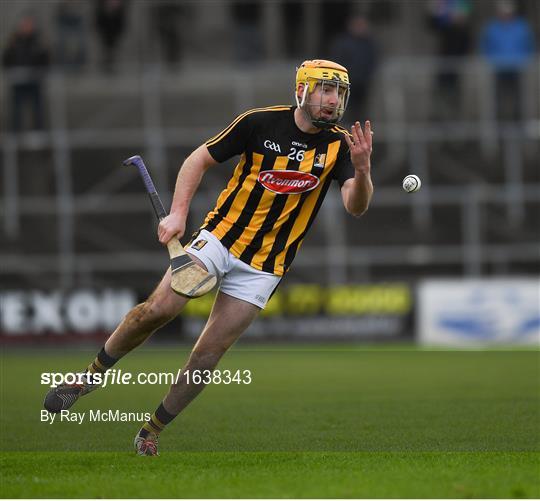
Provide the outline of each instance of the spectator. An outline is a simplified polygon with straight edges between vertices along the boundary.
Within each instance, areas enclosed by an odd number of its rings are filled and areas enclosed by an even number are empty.
[[[165,4],[157,3],[153,8],[154,26],[160,45],[162,57],[168,65],[174,67],[180,63],[182,52],[182,42],[179,30],[179,26],[183,13],[183,6],[176,4]]]
[[[515,5],[511,0],[499,0],[496,5],[496,18],[489,21],[483,30],[480,41],[480,50],[495,72],[495,89],[497,116],[498,120],[519,120],[521,115],[521,84],[522,74],[527,65],[531,60],[534,49],[534,36],[528,21],[517,15]]]
[[[348,121],[362,121],[366,114],[366,106],[372,79],[377,63],[377,47],[371,35],[368,19],[362,15],[355,15],[349,20],[346,32],[338,36],[331,45],[330,58],[348,69],[350,80],[352,84],[347,116]]]
[[[34,17],[26,14],[20,21],[15,31],[12,35],[3,54],[3,66],[9,70],[9,76],[11,99],[11,109],[10,126],[15,133],[23,129],[26,108],[30,107],[31,115],[30,129],[43,129],[44,125],[43,98],[43,75],[49,63],[49,50],[41,43]]]
[[[74,0],[62,0],[58,5],[56,13],[57,39],[57,46],[56,55],[59,64],[67,69],[79,69],[86,61],[87,53],[86,28],[81,10],[81,3]]]
[[[353,16],[359,13],[357,9],[363,7],[355,6],[351,0],[318,0],[315,2],[307,2],[304,0],[304,18],[309,10],[316,11],[311,15],[317,16],[324,27],[324,36],[318,36],[318,46],[316,50],[325,53],[328,51],[328,41],[333,41],[346,30],[348,24]]]
[[[246,64],[257,63],[264,55],[263,42],[261,32],[261,4],[254,2],[233,2],[232,7],[232,15],[235,23],[234,30],[234,43],[235,57],[238,62]]]
[[[115,54],[119,41],[123,34],[125,26],[126,4],[123,0],[97,0],[96,7],[96,26],[103,48],[103,56],[102,63],[104,71],[108,73],[112,72],[114,68],[115,58]]]
[[[298,25],[298,20],[304,18],[304,9],[311,8],[310,5],[297,0],[288,0],[280,4],[281,10],[280,14],[284,24],[284,30],[283,34],[285,53],[287,58],[292,59],[301,59],[306,49],[302,31]]]
[[[461,108],[461,70],[454,66],[458,58],[463,58],[469,54],[471,46],[471,39],[469,18],[471,9],[470,0],[433,0],[430,5],[429,23],[436,35],[438,44],[437,53],[441,60],[436,76],[436,112],[443,117],[454,118]]]

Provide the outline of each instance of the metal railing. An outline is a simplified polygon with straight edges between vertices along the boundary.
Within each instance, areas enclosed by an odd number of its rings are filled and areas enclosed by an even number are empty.
[[[498,243],[483,241],[481,228],[485,225],[485,204],[495,204],[503,210],[508,224],[518,228],[525,222],[526,204],[540,204],[540,185],[525,182],[524,173],[528,143],[537,149],[540,142],[540,121],[538,112],[538,75],[534,75],[525,102],[532,106],[524,123],[499,125],[494,120],[493,100],[487,99],[492,89],[486,68],[482,64],[449,62],[457,69],[479,75],[476,92],[485,97],[475,101],[477,108],[470,120],[446,123],[421,119],[409,120],[406,102],[413,89],[406,83],[407,75],[428,73],[441,64],[435,60],[390,60],[381,70],[377,101],[383,105],[376,128],[376,145],[383,145],[387,154],[377,162],[377,175],[381,180],[368,217],[376,221],[378,208],[391,207],[412,212],[411,224],[415,230],[426,230],[438,223],[433,217],[433,208],[443,205],[454,206],[459,213],[460,240],[452,244],[412,245],[352,246],[346,240],[350,226],[336,191],[331,191],[320,218],[319,231],[325,235],[319,242],[304,247],[295,261],[295,267],[325,266],[328,282],[347,282],[349,266],[360,267],[367,278],[374,265],[463,264],[463,274],[480,275],[486,263],[494,264],[501,273],[513,262],[540,263],[538,239]],[[144,213],[148,211],[137,195],[109,193],[119,184],[109,175],[95,188],[75,197],[72,181],[79,167],[72,162],[73,151],[83,147],[100,150],[125,148],[145,154],[167,199],[167,180],[166,149],[172,147],[192,148],[214,133],[229,117],[219,125],[171,127],[163,124],[163,94],[177,92],[184,100],[190,92],[211,97],[215,91],[228,90],[237,112],[259,104],[253,90],[261,90],[261,74],[265,75],[263,88],[288,90],[290,65],[278,65],[255,72],[231,71],[222,73],[218,81],[198,72],[196,79],[186,74],[168,75],[153,67],[141,75],[123,75],[115,85],[105,85],[102,81],[86,82],[84,90],[71,86],[73,80],[60,73],[51,73],[48,83],[50,130],[17,134],[3,133],[1,143],[3,174],[2,205],[3,219],[1,232],[6,241],[17,241],[21,234],[33,228],[22,228],[21,217],[49,214],[57,218],[57,254],[44,254],[32,248],[32,260],[25,253],[28,249],[0,253],[1,275],[26,274],[46,269],[58,275],[58,285],[66,288],[75,285],[79,276],[121,270],[161,269],[164,263],[162,253],[150,251],[88,253],[76,252],[74,220],[78,214]],[[433,185],[429,177],[438,166],[430,164],[429,151],[434,143],[456,143],[464,140],[473,141],[488,159],[501,152],[504,183],[496,186],[481,181],[464,186]],[[143,110],[141,123],[121,128],[71,127],[68,118],[69,101],[80,91],[97,99],[103,94],[113,95],[121,90],[122,96],[132,95],[134,104]],[[30,196],[20,195],[25,166],[19,162],[19,153],[26,151],[51,151],[56,193]],[[404,196],[399,187],[391,187],[388,180],[395,179],[404,165],[423,179],[423,189],[413,196]],[[191,211],[200,219],[212,202],[196,198]]]

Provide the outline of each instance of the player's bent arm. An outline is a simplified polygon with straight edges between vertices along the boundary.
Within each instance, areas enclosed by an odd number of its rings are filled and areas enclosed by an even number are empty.
[[[182,164],[177,177],[170,214],[159,223],[158,230],[158,237],[160,242],[166,244],[169,240],[175,236],[181,238],[185,231],[186,221],[191,201],[201,181],[204,174],[208,168],[218,163],[214,159],[210,154],[206,145],[204,143],[191,153]]]
[[[367,211],[373,192],[373,185],[369,173],[364,174],[357,171],[354,178],[351,178],[344,182],[341,188],[341,193],[344,206],[347,212],[355,217],[360,217]]]
[[[217,163],[210,154],[206,145],[204,143],[191,153],[182,164],[177,177],[171,209],[171,214],[183,214],[187,215],[191,201],[201,181],[204,174],[208,168]]]

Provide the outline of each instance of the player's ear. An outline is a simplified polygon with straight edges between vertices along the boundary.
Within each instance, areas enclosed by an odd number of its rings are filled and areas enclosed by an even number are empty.
[[[306,83],[300,82],[299,82],[297,86],[296,93],[296,100],[297,104],[299,107],[303,105],[305,101],[306,95]]]

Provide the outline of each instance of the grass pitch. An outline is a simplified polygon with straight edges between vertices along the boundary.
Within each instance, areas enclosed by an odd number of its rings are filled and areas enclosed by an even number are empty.
[[[540,361],[538,351],[432,351],[328,345],[314,347],[238,347],[226,356],[219,369],[251,369],[253,381],[248,385],[210,385],[162,435],[159,458],[140,458],[131,453],[132,439],[140,425],[135,422],[40,422],[41,403],[47,388],[39,383],[41,371],[79,371],[95,356],[95,351],[5,350],[2,357],[1,445],[2,497],[16,497],[352,497],[464,497],[540,497]],[[90,409],[153,412],[166,390],[166,386],[136,384],[103,388],[81,399],[72,410],[88,414]],[[130,372],[175,372],[186,358],[187,350],[141,348],[121,361],[117,367]]]

